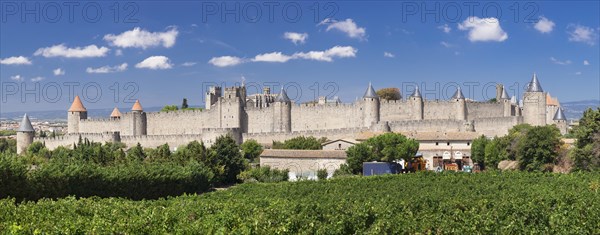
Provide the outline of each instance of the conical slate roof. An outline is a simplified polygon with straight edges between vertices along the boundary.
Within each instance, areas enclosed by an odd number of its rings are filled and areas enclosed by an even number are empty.
[[[133,106],[131,110],[134,111],[141,111],[139,112],[143,111],[143,109],[139,101],[140,100],[136,100],[136,101]]]
[[[417,86],[416,85],[412,95],[410,96],[412,97],[416,97],[421,98],[422,96],[419,90],[419,87]]]
[[[83,105],[79,97],[80,96],[76,96],[71,106],[68,111],[69,112],[85,112],[87,111],[85,107]]]
[[[29,119],[27,114],[26,113],[23,117],[22,121],[18,130],[20,132],[35,132],[35,131]]]
[[[553,120],[566,120],[566,117],[562,109],[563,108],[558,108],[554,116]]]
[[[277,102],[290,102],[290,100],[285,91],[283,87],[282,87],[280,91],[280,94],[277,96],[276,101]]]
[[[117,107],[115,107],[112,112],[110,116],[112,118],[114,118],[121,117],[121,113]]]
[[[452,97],[452,99],[465,99],[465,98],[462,92],[460,87],[458,87],[455,93]]]
[[[364,95],[363,94],[363,98],[379,98],[377,94],[372,86],[372,85],[370,82],[369,85]]]
[[[534,73],[531,81],[528,86],[527,91],[528,92],[543,92],[543,90],[540,83],[539,82],[537,78],[537,75]]]
[[[510,99],[510,98],[504,86],[502,88],[502,92],[501,99],[506,99],[506,100]]]

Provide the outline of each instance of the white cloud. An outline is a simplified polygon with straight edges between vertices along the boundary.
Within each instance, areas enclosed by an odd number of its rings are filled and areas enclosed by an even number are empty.
[[[33,63],[26,57],[22,56],[12,56],[14,57],[3,58],[5,59],[0,59],[0,64],[9,65],[29,65]]]
[[[133,47],[136,48],[141,48],[145,49],[150,47],[154,47],[162,45],[163,47],[168,48],[172,47],[175,43],[179,32],[176,27],[171,27],[168,31],[164,32],[150,32],[137,27],[129,31],[126,31],[118,35],[108,34],[104,36],[104,40],[108,42],[113,46],[125,48]]]
[[[10,79],[16,81],[23,81],[24,79],[25,78],[20,75],[14,75],[16,76],[11,76]]]
[[[300,59],[321,61],[332,62],[336,58],[342,58],[355,57],[358,50],[350,46],[335,46],[327,50],[321,51],[297,52],[291,55],[287,55],[280,52],[275,52],[260,54],[251,59],[245,59],[233,56],[229,56],[213,57],[208,63],[218,67],[223,67],[234,66],[242,63],[253,62],[271,62],[284,63],[290,60]]]
[[[502,29],[499,23],[498,19],[492,17],[488,18],[468,17],[467,19],[458,25],[459,29],[464,31],[469,30],[468,37],[471,42],[482,41],[482,42],[489,41],[494,41],[501,42],[507,39],[508,37],[507,33]]]
[[[122,63],[124,64],[113,66],[105,66],[97,68],[94,68],[88,67],[86,70],[87,73],[102,73],[100,74],[108,73],[121,72],[126,70],[128,66],[128,64],[126,63]]]
[[[575,75],[581,75],[583,73],[581,72],[577,71],[579,72],[575,72]]]
[[[573,63],[569,60],[562,61],[557,59],[553,57],[550,57],[550,60],[554,63],[560,65],[567,65]]]
[[[123,54],[122,50],[121,49],[117,49],[116,51],[115,49],[115,55],[118,56],[122,56]]]
[[[454,47],[454,45],[444,41],[441,41],[440,44],[445,47],[447,48]]]
[[[534,26],[535,29],[542,33],[550,33],[553,29],[555,25],[555,23],[554,22],[542,16],[539,19],[539,20]]]
[[[569,25],[567,29],[571,29],[571,31],[568,31],[569,37],[569,41],[580,42],[585,43],[590,45],[594,45],[598,39],[598,35],[597,31],[592,28],[580,25]]]
[[[189,67],[193,66],[197,64],[196,62],[183,62],[185,63],[181,64],[181,66],[188,67]]]
[[[218,67],[223,67],[234,66],[240,64],[244,62],[242,58],[231,56],[222,56],[220,57],[214,57],[210,59],[208,63]]]
[[[587,60],[584,60],[583,63],[583,65],[587,65],[586,66],[590,64]]]
[[[33,82],[37,82],[41,81],[45,79],[44,77],[38,76],[39,77],[35,77],[30,80]]]
[[[284,38],[289,40],[293,42],[295,44],[304,44],[307,38],[308,38],[308,34],[306,33],[287,32],[284,33]]]
[[[169,58],[164,56],[152,56],[147,58],[141,62],[135,65],[136,68],[145,68],[155,70],[164,69],[168,69],[172,68],[172,64],[170,62]]]
[[[438,27],[438,29],[440,29],[445,33],[450,33],[451,31],[451,29],[448,24],[444,24],[444,25]]]
[[[293,58],[290,56],[283,54],[280,52],[271,52],[273,53],[268,53],[257,55],[256,55],[252,61],[257,62],[275,62],[284,63]]]
[[[333,29],[340,31],[347,34],[350,38],[356,38],[362,40],[364,40],[366,36],[366,29],[363,27],[358,27],[356,23],[351,19],[349,18],[343,21],[338,21],[328,18],[326,18],[326,19],[319,23],[319,25],[328,25],[325,31],[329,31]]]
[[[103,57],[108,53],[109,49],[105,47],[99,47],[95,45],[91,45],[84,47],[67,48],[64,44],[56,45],[49,47],[39,49],[33,54],[37,56],[52,57],[80,58],[97,57]]]
[[[392,53],[388,52],[384,52],[384,57],[393,58],[396,56]]]
[[[59,68],[58,68],[54,70],[53,69],[53,74],[56,76],[65,75],[65,71],[63,69]]]
[[[306,53],[302,52],[293,54],[293,57],[296,58],[321,61],[331,62],[335,58],[340,58],[355,57],[358,50],[350,46],[335,46],[325,51],[310,51]]]

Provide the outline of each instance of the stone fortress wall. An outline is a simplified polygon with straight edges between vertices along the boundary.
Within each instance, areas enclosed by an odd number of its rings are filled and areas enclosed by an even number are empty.
[[[249,139],[254,139],[266,145],[298,136],[314,136],[318,138],[324,137],[329,139],[352,138],[363,132],[383,132],[387,131],[402,132],[476,132],[490,137],[504,135],[512,126],[523,123],[535,125],[557,124],[563,133],[566,132],[566,120],[557,100],[547,101],[548,94],[542,90],[535,74],[529,88],[525,93],[522,107],[510,98],[502,86],[496,102],[477,102],[466,99],[459,88],[450,100],[425,100],[417,89],[411,96],[396,101],[380,100],[370,84],[362,100],[351,103],[326,103],[296,104],[289,99],[283,88],[277,96],[267,93],[261,95],[265,97],[277,97],[265,101],[259,105],[252,104],[255,100],[247,98],[245,86],[220,89],[211,89],[207,94],[207,108],[202,110],[145,113],[138,100],[134,105],[131,112],[121,114],[116,108],[108,119],[89,119],[85,108],[77,96],[67,114],[68,118],[69,133],[64,137],[36,139],[45,143],[51,149],[61,145],[72,145],[81,136],[92,141],[102,142],[119,140],[129,147],[139,143],[146,147],[153,147],[167,143],[173,148],[193,140],[202,141],[209,146],[219,135],[230,134],[239,142]],[[555,119],[560,112],[563,118]]]

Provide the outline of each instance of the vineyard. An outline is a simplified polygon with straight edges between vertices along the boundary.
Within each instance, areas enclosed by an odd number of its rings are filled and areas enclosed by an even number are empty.
[[[373,234],[392,233],[397,234],[416,233],[439,234],[455,233],[472,234],[600,234],[600,173],[553,174],[516,172],[489,172],[478,174],[445,173],[438,174],[424,173],[370,177],[351,177],[328,180],[274,183],[250,183],[238,185],[225,190],[197,195],[187,195],[165,199],[137,201],[119,198],[79,198],[69,197],[55,200],[45,199],[19,203],[12,199],[0,199],[0,233],[32,233],[101,234],[120,233],[153,234],[175,233],[180,234],[246,234],[250,233],[267,234]]]

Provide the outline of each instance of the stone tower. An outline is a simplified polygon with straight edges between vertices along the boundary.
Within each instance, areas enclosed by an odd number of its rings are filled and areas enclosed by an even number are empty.
[[[553,118],[554,122],[561,133],[563,135],[567,134],[568,130],[568,127],[567,120],[562,108],[560,107],[559,107],[556,112]]]
[[[80,96],[76,96],[69,110],[68,111],[68,133],[79,133],[79,126],[80,120],[85,119],[87,119],[87,111],[85,107],[83,105],[79,97]]]
[[[131,125],[132,131],[132,135],[137,136],[142,136],[147,134],[147,126],[146,113],[144,112],[139,100],[136,100],[136,101],[132,107],[131,112],[132,110],[132,121]]]
[[[291,132],[291,101],[282,86],[280,93],[277,97],[274,104],[274,123],[273,132]]]
[[[110,116],[110,119],[113,120],[119,120],[121,117],[121,113],[117,107],[115,107],[112,112]]]
[[[511,99],[508,94],[504,86],[501,87],[502,92],[501,95],[497,101],[503,103],[503,112],[505,117],[512,116],[512,108]]]
[[[242,127],[241,123],[243,106],[240,95],[240,87],[230,87],[224,89],[224,94],[218,102],[220,122],[221,122],[220,127],[225,128],[240,128]]]
[[[380,101],[378,96],[373,88],[370,82],[369,85],[363,97],[363,101],[364,105],[363,114],[364,115],[363,124],[366,127],[371,127],[375,123],[379,122],[380,118]]]
[[[35,133],[35,131],[29,119],[27,114],[26,113],[23,117],[22,121],[18,130],[17,131],[17,154],[20,154],[25,153],[28,147],[33,141]]]
[[[409,103],[411,104],[413,115],[413,119],[418,120],[423,120],[423,108],[424,104],[423,103],[423,99],[418,87],[419,86],[415,86],[415,89],[413,93],[409,98]]]
[[[539,82],[535,73],[534,72],[531,82],[528,84],[526,92],[524,92],[523,101],[523,114],[524,122],[534,126],[541,126],[546,125],[546,95],[541,86]]]
[[[205,108],[206,110],[210,110],[212,105],[216,103],[221,95],[221,87],[217,86],[213,86],[215,87],[210,87],[208,92],[206,93]]]
[[[460,87],[458,87],[455,93],[452,97],[452,102],[456,103],[455,104],[455,110],[456,114],[455,118],[458,120],[467,120],[467,116],[466,103],[465,98],[462,92]]]

